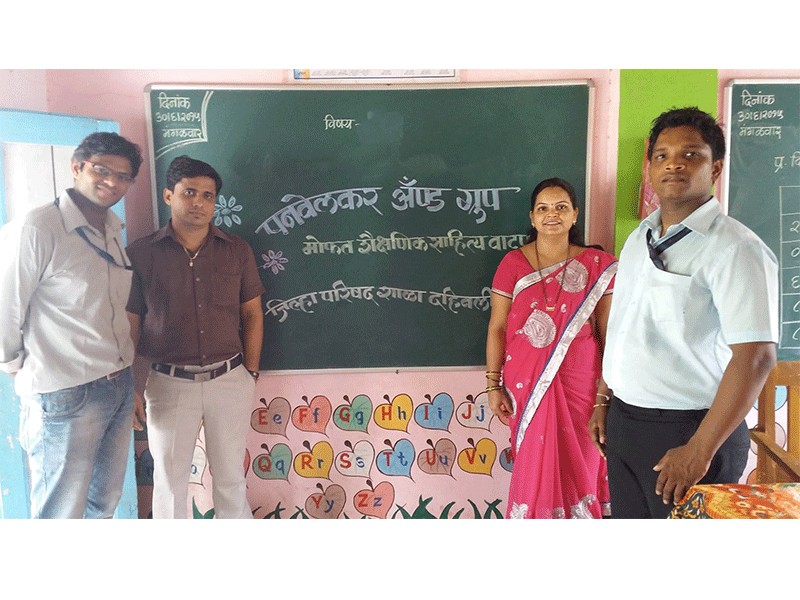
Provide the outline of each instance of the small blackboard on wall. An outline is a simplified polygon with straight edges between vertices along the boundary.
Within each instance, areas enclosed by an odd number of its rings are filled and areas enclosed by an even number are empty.
[[[158,227],[167,222],[170,212],[161,199],[167,165],[181,153],[208,162],[218,170],[224,182],[213,222],[251,243],[264,285],[265,339],[261,368],[270,370],[370,369],[484,365],[492,276],[504,253],[522,245],[529,226],[530,192],[540,180],[557,175],[575,186],[582,217],[586,216],[592,86],[586,81],[529,85],[323,88],[153,85],[145,90]]]
[[[757,233],[774,252],[779,262],[781,340],[778,347],[778,361],[800,361],[800,80],[732,80],[726,88],[726,124],[729,155],[726,165],[726,198],[729,214]]]

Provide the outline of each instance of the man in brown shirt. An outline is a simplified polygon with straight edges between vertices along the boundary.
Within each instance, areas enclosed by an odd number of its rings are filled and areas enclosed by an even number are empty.
[[[263,337],[262,286],[251,247],[243,239],[220,230],[211,223],[222,179],[209,164],[180,155],[168,167],[164,200],[171,208],[171,219],[164,228],[131,244],[126,250],[133,267],[133,280],[127,309],[137,353],[153,363],[145,389],[149,446],[154,462],[153,518],[188,518],[188,486],[196,438],[202,423],[205,433],[206,451],[213,474],[212,487],[216,518],[253,518],[247,501],[243,461]],[[144,420],[142,400],[137,397],[136,418]]]

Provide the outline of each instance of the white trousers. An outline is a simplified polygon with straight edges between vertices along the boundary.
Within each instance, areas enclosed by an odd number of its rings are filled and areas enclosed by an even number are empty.
[[[255,382],[244,366],[240,366],[208,382],[195,382],[150,370],[144,394],[147,408],[147,426],[149,447],[154,463],[153,518],[188,518],[188,487],[197,436],[202,424],[205,434],[206,452],[212,473],[212,497],[216,518],[253,518],[246,496],[246,484],[244,466],[246,443],[255,388]],[[202,367],[183,367],[192,371],[208,370],[221,366],[224,362]]]

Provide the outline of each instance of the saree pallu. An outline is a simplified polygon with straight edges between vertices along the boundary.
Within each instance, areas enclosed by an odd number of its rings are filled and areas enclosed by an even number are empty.
[[[617,265],[614,256],[589,247],[576,257],[536,272],[518,249],[510,254],[500,264],[492,290],[513,299],[507,323],[503,379],[505,388],[514,404],[514,412],[510,419],[512,453],[514,458],[507,510],[507,518],[599,518],[608,513],[608,487],[605,462],[590,441],[587,425],[592,413],[601,369],[601,356],[589,319],[600,298],[611,290]]]

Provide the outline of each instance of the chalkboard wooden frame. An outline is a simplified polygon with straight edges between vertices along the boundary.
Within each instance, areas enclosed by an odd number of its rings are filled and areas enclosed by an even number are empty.
[[[779,307],[781,338],[777,351],[779,361],[797,361],[800,357],[800,78],[747,79],[728,80],[724,92],[724,127],[727,142],[722,191],[720,198],[724,211],[746,225],[762,238],[775,254],[779,264]],[[794,233],[788,233],[788,219],[795,225]]]
[[[264,296],[265,310],[265,349],[262,359],[261,369],[273,372],[364,371],[395,371],[401,369],[417,370],[434,369],[471,369],[484,363],[485,328],[488,321],[488,288],[491,284],[491,277],[502,254],[491,257],[491,266],[485,260],[472,270],[467,262],[467,267],[459,266],[455,268],[463,270],[459,274],[478,277],[482,283],[483,293],[479,285],[472,283],[472,287],[465,283],[463,290],[454,287],[424,288],[399,276],[398,281],[404,279],[404,283],[385,283],[380,287],[381,283],[369,281],[356,283],[357,275],[366,273],[364,267],[353,267],[354,271],[345,269],[344,276],[338,277],[331,277],[331,281],[320,282],[309,295],[295,292],[294,297],[290,297],[288,293],[272,299],[269,292]],[[153,190],[153,202],[154,228],[160,228],[168,217],[162,202],[163,174],[166,168],[165,164],[180,154],[185,153],[213,164],[221,173],[225,182],[220,197],[220,201],[227,197],[226,203],[232,201],[227,194],[238,195],[236,177],[231,175],[232,171],[224,172],[225,164],[221,169],[216,156],[206,157],[203,152],[196,152],[200,148],[211,144],[195,144],[188,140],[181,141],[191,143],[176,144],[174,148],[164,151],[156,142],[158,124],[154,122],[154,115],[162,119],[156,99],[161,95],[161,102],[180,102],[175,94],[179,93],[187,98],[192,97],[191,103],[198,106],[203,103],[203,111],[196,111],[199,118],[205,123],[206,116],[205,107],[213,102],[221,102],[224,92],[230,96],[235,93],[248,94],[267,94],[274,98],[286,93],[293,94],[303,102],[312,95],[320,96],[330,93],[332,98],[336,98],[335,94],[357,99],[358,103],[370,93],[381,94],[387,93],[396,94],[405,94],[405,98],[412,98],[416,95],[425,94],[441,94],[439,98],[453,98],[457,96],[461,100],[452,100],[469,106],[472,96],[468,95],[494,94],[493,98],[502,98],[504,94],[518,93],[536,95],[536,89],[542,90],[539,94],[564,94],[565,100],[563,108],[559,102],[547,101],[547,111],[553,111],[552,115],[548,112],[547,116],[552,118],[540,120],[554,123],[554,130],[547,133],[554,140],[569,137],[573,128],[579,135],[572,136],[580,142],[570,141],[572,162],[580,162],[579,166],[574,167],[572,172],[580,173],[579,177],[565,176],[576,188],[578,192],[581,217],[579,224],[587,237],[591,234],[589,215],[591,211],[589,197],[591,186],[592,145],[594,121],[594,86],[590,80],[570,80],[541,82],[477,84],[473,85],[458,83],[432,84],[362,85],[355,86],[331,85],[285,85],[279,86],[155,84],[147,86],[145,90],[145,103],[148,125],[147,129]],[[323,344],[314,344],[306,341],[311,337],[307,331],[302,335],[295,333],[283,335],[270,328],[279,317],[283,321],[304,317],[315,309],[320,315],[327,308],[321,300],[329,300],[335,296],[339,307],[352,309],[354,305],[360,303],[356,315],[360,315],[359,311],[363,310],[364,319],[373,319],[373,328],[368,332],[363,331],[354,338],[342,343],[348,332],[344,327],[334,332],[334,318],[338,324],[339,317],[326,316],[316,331],[332,336]],[[498,237],[516,235],[514,243],[509,242],[509,249],[519,243],[528,226],[527,213],[529,209],[530,192],[538,181],[546,177],[563,176],[554,169],[548,169],[546,174],[527,180],[522,184],[510,184],[506,186],[500,183],[490,184],[486,183],[484,187],[493,189],[495,196],[495,205],[500,204],[497,195],[505,195],[503,202],[508,202],[508,197],[513,196],[518,217],[523,219],[520,224],[520,218],[513,222],[519,223],[512,232],[506,223],[490,232],[494,237],[477,235],[478,232],[465,230],[463,241],[469,239],[474,244],[486,244],[488,239],[497,242]],[[450,308],[450,312],[459,312],[463,314],[478,305],[482,306],[482,310],[473,310],[469,324],[460,337],[456,335],[455,328],[462,325],[453,326],[428,322],[416,324],[417,317],[404,311],[406,307],[400,305],[423,301],[428,304],[435,304],[447,312],[442,305],[447,304]],[[375,232],[373,226],[362,228],[360,238],[356,239],[356,234],[350,232],[350,247],[346,249],[351,255],[358,256],[358,250],[354,251],[353,244],[357,242],[361,251],[371,242],[373,251],[383,242],[383,249],[373,253],[378,259],[380,254],[388,256],[392,253],[386,251],[387,244],[405,241],[390,239],[395,234],[405,239],[404,230],[395,231],[389,236],[391,228],[381,232]],[[264,269],[261,278],[284,275],[282,259],[290,254],[282,254],[283,250],[278,251],[261,247],[246,236],[242,235],[253,247],[259,266]],[[390,258],[387,264],[370,263],[369,271],[394,271],[407,268],[419,273],[426,269],[433,271],[446,270],[455,263],[436,263],[441,257],[441,251],[427,252],[433,266],[421,262],[418,266],[400,267],[390,261],[400,259]],[[246,221],[249,225],[260,224],[257,233],[272,235],[272,240],[279,240],[289,233],[295,233],[285,220],[279,222],[276,213],[261,222],[251,220]],[[284,195],[282,201],[289,203],[299,211],[304,208],[306,217],[312,213],[316,215],[309,203],[313,196],[319,202],[322,195],[312,196],[319,192],[306,190]],[[410,189],[417,190],[418,195],[427,189],[435,198],[436,192],[432,188],[411,188],[416,185],[432,185],[431,181],[421,181],[417,184],[416,179],[423,179],[410,173],[407,180],[396,179],[400,186],[394,193],[394,198],[399,198],[398,193],[401,188],[407,191],[410,197]],[[407,334],[406,324],[413,324],[415,335],[421,331],[421,340],[413,351],[403,350],[398,357],[394,356],[397,346],[405,347],[405,342],[396,341]],[[327,243],[327,255],[319,260],[330,259],[333,251],[331,244],[339,243],[326,240],[316,231],[307,231],[316,235],[305,236],[314,240],[319,237],[320,244],[313,248],[310,241],[305,242],[304,251],[306,255],[315,254]],[[380,302],[393,303],[392,318],[378,322],[369,312],[377,302],[380,291]],[[348,115],[334,112],[326,122],[325,127],[337,128],[344,132],[351,127],[355,128],[352,122],[348,122]],[[364,208],[360,208],[360,216],[376,218],[374,212],[380,212],[375,204],[375,198],[363,192],[359,202],[364,201]],[[467,194],[462,188],[481,187],[477,184],[461,184],[451,181],[447,184],[439,185],[439,194],[458,191]],[[576,101],[580,108],[579,113],[586,112],[572,119],[570,115],[561,114],[568,110],[565,106],[573,107],[573,90],[580,90],[580,99]],[[361,193],[372,184],[360,182],[352,186],[328,187],[326,191],[331,194],[330,190],[337,189],[336,194],[343,191],[353,193],[352,189],[346,190],[342,188],[357,187]],[[395,342],[376,340],[374,348],[360,350],[360,342],[383,336],[390,338],[393,334]],[[318,347],[333,348],[334,342],[343,344],[341,348],[325,349],[325,358],[316,358],[305,360],[307,356]],[[421,238],[426,236],[429,243],[435,238],[431,232],[425,232],[411,238],[421,244]],[[237,119],[231,118],[225,123],[226,129],[235,130]],[[297,348],[292,358],[285,357],[282,352],[281,345],[284,351],[288,348]],[[469,340],[470,348],[454,350],[455,346],[461,346],[463,338]],[[376,239],[366,239],[367,233],[371,237],[373,233],[384,235],[378,243]],[[474,118],[478,124],[490,117],[475,114]],[[350,319],[349,323],[353,325],[362,325],[356,321],[361,318],[351,316],[344,319]],[[391,321],[399,322],[381,333],[383,326]],[[389,119],[382,125],[390,130],[395,124]],[[408,108],[409,113],[400,115],[410,120],[411,112],[418,108]],[[313,153],[317,150],[310,145],[301,151]],[[432,213],[423,213],[426,218],[433,219],[439,216]],[[235,213],[228,211],[231,218],[244,215],[244,212]],[[246,131],[248,143],[252,143],[251,129]],[[299,254],[289,263],[293,266],[298,265]],[[301,339],[306,343],[305,347],[296,346]],[[329,266],[320,266],[320,271],[331,270]],[[275,344],[275,338],[282,336],[282,342]],[[401,136],[411,137],[405,129]],[[462,243],[449,239],[450,245]],[[444,234],[449,228],[442,227],[440,233]],[[209,91],[217,95],[209,100]],[[391,216],[397,218],[401,213],[393,212]],[[455,227],[449,231],[459,232],[461,228]],[[306,218],[305,227],[309,227],[310,219]],[[231,232],[241,235],[234,226]],[[347,302],[339,302],[343,296],[347,297]],[[403,218],[413,211],[407,211],[402,214]],[[443,145],[443,140],[436,139],[436,143]],[[159,129],[159,136],[164,134],[163,129]],[[270,290],[270,285],[265,280],[265,286]],[[436,326],[449,331],[438,331]],[[559,158],[547,157],[551,160],[562,160]],[[342,251],[344,247],[338,246],[338,252]],[[421,358],[419,348],[424,348]],[[240,117],[243,121],[251,117]],[[357,125],[368,125],[363,121]],[[453,310],[453,306],[458,306],[459,310]],[[550,138],[540,141],[551,142]],[[383,214],[387,211],[382,204]],[[513,133],[504,131],[510,137]],[[297,226],[297,220],[290,225]],[[238,119],[240,113],[237,109],[236,114]],[[361,133],[367,131],[362,126]],[[298,280],[306,280],[297,275]],[[286,205],[276,204],[287,209]],[[417,223],[423,222],[421,216]],[[201,102],[201,93],[205,94]],[[168,96],[174,100],[165,100]],[[208,120],[212,121],[214,117],[210,116]],[[564,126],[565,119],[569,127]],[[269,272],[270,265],[274,273]],[[447,202],[454,202],[451,197]],[[430,212],[432,205],[427,205]],[[486,212],[491,212],[486,205]],[[384,347],[394,344],[392,348]],[[504,110],[509,108],[503,104]],[[510,117],[518,117],[515,113]],[[436,152],[441,149],[437,145]],[[230,133],[232,140],[235,135]],[[393,207],[399,210],[397,204]],[[415,208],[420,209],[419,203]],[[391,190],[384,185],[384,189]],[[301,208],[300,203],[305,203]],[[313,307],[310,300],[314,301]],[[294,177],[298,180],[303,178]]]

